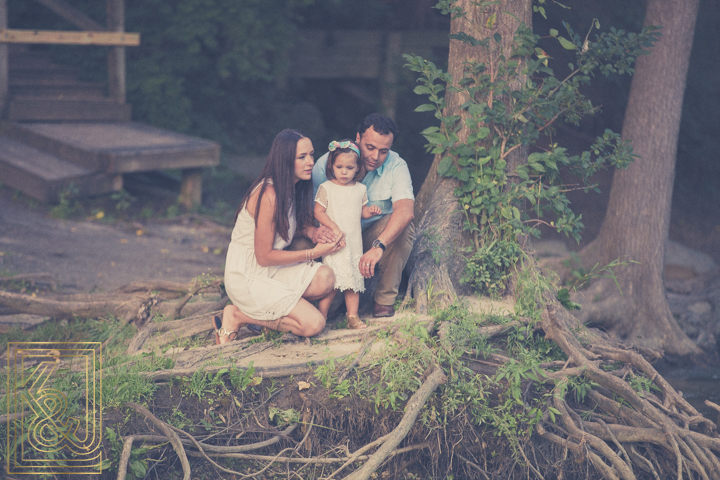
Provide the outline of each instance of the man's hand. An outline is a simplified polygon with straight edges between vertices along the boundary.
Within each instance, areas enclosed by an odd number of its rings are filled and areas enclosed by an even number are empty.
[[[321,225],[315,229],[312,236],[311,241],[316,244],[327,243],[333,243],[337,238],[334,232],[329,228],[323,225]]]
[[[380,260],[383,254],[383,250],[380,248],[371,248],[360,258],[359,267],[361,274],[366,278],[370,278],[374,275],[375,271],[375,267]]]

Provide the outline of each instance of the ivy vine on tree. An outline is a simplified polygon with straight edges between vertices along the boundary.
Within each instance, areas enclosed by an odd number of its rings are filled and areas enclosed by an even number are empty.
[[[556,39],[566,49],[576,51],[576,61],[567,65],[568,73],[561,79],[549,65],[550,57],[538,45],[542,38],[522,23],[515,33],[512,52],[507,58],[500,49],[500,33],[477,39],[472,31],[451,35],[452,39],[486,50],[491,62],[466,62],[463,77],[454,83],[450,74],[438,69],[435,64],[415,55],[405,55],[409,68],[420,74],[415,93],[428,96],[429,102],[418,107],[416,112],[433,111],[441,124],[424,129],[428,152],[442,156],[437,174],[456,179],[457,185],[454,192],[465,214],[464,229],[471,235],[476,253],[487,242],[499,240],[514,241],[518,235],[540,236],[539,226],[544,223],[579,241],[583,226],[581,216],[572,211],[567,195],[572,188],[597,189],[589,179],[596,171],[610,167],[623,168],[628,166],[635,156],[629,142],[622,141],[619,134],[607,130],[584,152],[574,156],[553,141],[556,125],[561,122],[577,125],[582,118],[598,110],[580,91],[598,71],[603,75],[633,73],[633,64],[638,56],[646,53],[659,34],[654,26],[646,27],[638,34],[613,29],[590,38],[593,29],[600,29],[597,19],[584,39],[566,23],[567,37],[561,36],[557,30],[550,30],[548,39]],[[460,94],[465,100],[456,114],[446,115],[444,92],[446,87]],[[523,146],[532,148],[527,160],[509,172],[507,158],[510,153]],[[561,167],[581,178],[582,185],[564,185],[561,174]],[[454,9],[452,1],[442,1],[435,7],[456,17],[465,13]],[[494,2],[478,2],[481,8]],[[550,140],[540,144],[541,135]],[[492,16],[486,26],[492,29]]]

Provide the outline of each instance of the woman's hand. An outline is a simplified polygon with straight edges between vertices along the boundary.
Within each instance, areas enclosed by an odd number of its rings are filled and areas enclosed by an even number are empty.
[[[325,243],[316,245],[313,250],[316,257],[321,257],[338,251],[345,246],[345,235],[341,232],[337,237],[335,241],[330,243]]]
[[[321,224],[318,228],[314,228],[313,233],[310,237],[310,239],[313,243],[317,244],[332,243],[336,239],[335,235],[332,230],[326,226]]]

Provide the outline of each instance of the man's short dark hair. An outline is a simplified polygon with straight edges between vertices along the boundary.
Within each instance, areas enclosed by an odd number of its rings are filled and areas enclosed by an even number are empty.
[[[393,143],[397,138],[399,133],[395,122],[390,118],[384,115],[378,113],[374,113],[367,116],[359,125],[357,131],[360,136],[362,136],[366,130],[372,126],[375,131],[380,134],[383,135],[393,134]]]

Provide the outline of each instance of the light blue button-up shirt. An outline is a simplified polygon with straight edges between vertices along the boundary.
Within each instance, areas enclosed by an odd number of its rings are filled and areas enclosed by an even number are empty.
[[[373,216],[367,219],[362,219],[361,226],[365,229],[383,216],[392,213],[392,203],[400,200],[407,199],[414,200],[412,183],[410,173],[406,163],[396,152],[390,151],[386,160],[381,167],[367,174],[362,182],[367,188],[368,206],[376,205],[381,208],[383,214]],[[327,181],[326,168],[328,153],[318,159],[313,168],[312,177],[315,195],[321,184]]]

